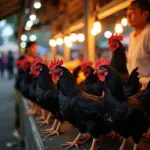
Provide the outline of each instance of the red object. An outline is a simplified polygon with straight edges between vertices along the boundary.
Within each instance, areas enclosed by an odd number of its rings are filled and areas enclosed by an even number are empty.
[[[38,77],[39,73],[39,71],[33,69],[32,71],[31,69],[31,73],[34,77]]]
[[[113,40],[117,40],[122,41],[123,40],[123,36],[118,34],[116,34],[112,35],[108,40],[108,44],[109,43]]]
[[[3,58],[2,61],[5,65],[7,63],[7,59],[5,58]]]
[[[25,63],[28,63],[28,60],[25,58],[21,60],[17,60],[15,64],[16,67],[19,68],[21,67],[22,69],[24,67]]]
[[[86,67],[90,67],[94,64],[90,61],[85,61],[87,62],[83,62],[81,65],[81,70],[85,69]]]
[[[52,70],[56,68],[58,66],[63,65],[63,60],[61,58],[60,60],[58,59],[56,60],[55,58],[54,60],[50,62],[49,69]]]
[[[25,72],[27,70],[30,64],[30,63],[26,58],[22,60],[20,68],[21,67]]]
[[[108,39],[108,43],[109,43],[109,49],[110,51],[114,52],[116,49],[119,48],[119,43],[117,41],[122,41],[123,40],[123,36],[118,34],[115,34],[111,36],[110,38]],[[116,41],[116,40],[118,40]]]
[[[104,57],[100,58],[100,59],[96,61],[95,69],[99,69],[101,66],[106,65],[110,65],[111,63],[110,59],[107,57]]]
[[[95,68],[96,70],[100,69],[101,66],[106,65],[110,65],[111,63],[110,59],[107,57],[104,57],[100,58],[100,59],[96,61],[96,65]],[[98,74],[98,76],[99,80],[103,82],[104,80],[105,82],[105,78],[108,73],[106,69],[103,68],[104,72],[103,74]]]
[[[41,57],[38,57],[34,59],[31,65],[33,67],[42,62],[43,61]]]
[[[109,46],[109,50],[113,52],[118,48],[119,48],[119,44],[117,43],[113,44],[110,44]]]
[[[15,66],[18,68],[20,68],[22,63],[22,60],[18,60],[15,62]]]

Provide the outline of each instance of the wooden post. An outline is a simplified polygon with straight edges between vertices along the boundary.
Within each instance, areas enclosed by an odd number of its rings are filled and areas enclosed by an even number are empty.
[[[56,56],[57,51],[56,50],[56,45],[55,47],[51,47],[51,54],[52,58],[55,58]]]
[[[69,62],[70,60],[70,48],[67,47],[65,43],[64,44],[64,58],[65,62]]]
[[[17,35],[19,47],[19,53],[21,54],[22,53],[20,44],[21,42],[22,28],[23,27],[22,24],[22,19],[23,13],[21,11],[18,15],[18,30]]]
[[[84,45],[85,43],[84,48],[84,54],[85,58],[93,62],[95,62],[95,38],[96,37],[92,36],[91,32],[93,24],[95,20],[95,16],[92,15],[95,9],[95,0],[84,0],[84,19],[85,25],[84,30],[85,40]]]

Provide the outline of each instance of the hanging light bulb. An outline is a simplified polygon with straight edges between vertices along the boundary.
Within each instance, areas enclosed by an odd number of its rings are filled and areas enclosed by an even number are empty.
[[[121,24],[116,24],[115,27],[115,32],[119,34],[121,34],[123,32],[123,28]]]
[[[37,9],[41,8],[41,5],[40,1],[36,1],[35,3],[34,1],[34,8]]]
[[[36,19],[36,15],[35,14],[31,14],[30,16],[30,20],[33,21],[37,20]]]
[[[77,36],[77,38],[79,42],[83,42],[85,39],[85,37],[83,33],[79,33]]]
[[[31,27],[26,26],[25,29],[27,31],[31,30]]]
[[[63,39],[62,38],[58,38],[56,42],[57,42],[57,45],[62,45],[63,43]]]
[[[35,35],[31,35],[30,37],[30,41],[33,41],[31,42],[36,41],[37,37]]]
[[[55,47],[57,44],[55,40],[51,39],[50,41],[49,39],[49,44],[51,47]]]
[[[123,26],[127,26],[128,24],[127,18],[123,18],[121,21],[121,23]]]
[[[97,35],[97,31],[93,28],[92,28],[91,33],[94,37],[95,36]]]
[[[96,32],[99,33],[102,31],[101,23],[99,21],[95,21],[93,25],[94,30],[98,31]]]
[[[28,22],[27,20],[26,26],[28,27],[32,27],[33,23],[30,19]]]
[[[112,36],[112,32],[108,31],[107,30],[104,34],[105,38],[110,38]]]
[[[72,47],[72,44],[70,36],[66,36],[65,38],[64,36],[64,42],[67,47],[70,48]]]
[[[70,38],[72,42],[76,42],[77,40],[77,34],[73,33],[70,35]]]
[[[67,43],[71,41],[70,37],[69,36],[65,36],[67,37],[64,37],[64,43]]]
[[[26,46],[26,42],[21,42],[20,46],[22,47],[20,48],[25,48]]]
[[[23,34],[21,37],[22,42],[23,41],[27,41],[27,36]]]
[[[73,42],[70,42],[66,43],[66,46],[69,48],[71,48],[73,44],[71,43]]]

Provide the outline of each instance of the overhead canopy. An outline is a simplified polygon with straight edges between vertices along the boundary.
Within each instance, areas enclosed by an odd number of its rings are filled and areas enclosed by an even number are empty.
[[[18,45],[17,44],[13,42],[9,42],[8,44],[0,46],[0,52],[7,52],[11,50],[13,52],[18,52]]]
[[[16,14],[25,8],[29,2],[29,0],[0,0],[0,7],[1,5],[0,10],[0,20],[2,20],[12,15]]]

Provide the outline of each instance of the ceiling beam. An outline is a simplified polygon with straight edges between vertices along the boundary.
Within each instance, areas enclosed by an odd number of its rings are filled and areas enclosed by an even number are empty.
[[[8,10],[9,12],[9,9],[13,8],[17,8],[18,6],[21,7],[20,1],[16,0],[15,0],[10,3],[6,3],[8,4],[3,5],[3,7],[0,7],[0,14],[3,13],[5,13],[6,11],[6,14]]]
[[[84,26],[84,21],[85,20],[81,19],[79,20],[74,23],[70,25],[68,29],[64,29],[67,30],[69,30],[69,32],[74,32],[79,30],[83,28]]]
[[[6,0],[0,0],[0,5],[2,5],[6,4]]]
[[[20,11],[20,7],[16,7],[18,8],[13,8],[6,12],[1,13],[0,18],[0,20],[2,20],[10,16],[19,12]]]
[[[117,12],[126,8],[130,5],[130,0],[125,0],[127,1],[121,0],[115,0],[105,6],[101,8],[98,14],[98,18],[101,20]]]

